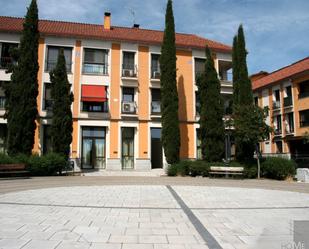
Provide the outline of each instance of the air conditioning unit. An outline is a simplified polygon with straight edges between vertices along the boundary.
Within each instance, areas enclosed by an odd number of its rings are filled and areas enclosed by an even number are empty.
[[[123,76],[128,77],[133,77],[134,75],[134,70],[130,69],[123,69]]]
[[[123,102],[122,105],[122,112],[125,113],[134,113],[135,111],[135,103],[133,102]]]
[[[159,71],[155,71],[153,74],[153,77],[156,79],[160,79],[161,73]]]

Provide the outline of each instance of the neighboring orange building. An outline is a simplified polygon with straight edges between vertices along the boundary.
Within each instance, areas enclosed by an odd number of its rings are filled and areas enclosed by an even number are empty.
[[[164,167],[165,163],[160,140],[161,135],[160,94],[160,74],[159,59],[163,35],[162,31],[142,29],[137,24],[131,28],[111,26],[111,13],[105,13],[104,24],[100,25],[41,20],[39,26],[41,36],[39,47],[39,63],[40,67],[38,75],[39,85],[38,107],[39,111],[38,125],[33,152],[44,153],[50,151],[50,132],[52,100],[50,96],[50,81],[48,73],[55,65],[59,50],[63,47],[67,64],[68,78],[74,94],[74,102],[72,106],[73,118],[73,141],[71,147],[71,157],[76,159],[77,165],[83,169],[96,169],[119,170],[125,169],[146,170]],[[205,44],[210,47],[214,55],[216,68],[222,83],[222,93],[226,101],[226,110],[228,110],[232,87],[230,71],[231,67],[231,47],[223,44],[190,34],[176,34],[177,55],[177,75],[179,99],[179,115],[181,134],[181,159],[194,159],[200,156],[199,142],[197,138],[198,120],[195,77],[202,70],[205,59]],[[10,81],[10,75],[5,73],[5,69],[11,61],[8,52],[9,48],[18,44],[22,28],[23,18],[0,17],[0,50],[1,54],[0,81]],[[3,117],[4,110],[0,111],[0,147],[3,147],[6,127]],[[0,89],[0,110],[6,98]]]
[[[262,72],[251,76],[252,83],[255,99],[255,103],[262,107],[268,106],[270,111],[267,121],[274,129],[274,133],[270,135],[269,140],[263,142],[261,145],[262,152],[267,155],[272,153],[283,154],[287,156],[296,158],[309,156],[309,144],[304,142],[304,137],[309,131],[309,56],[303,59],[271,73]]]

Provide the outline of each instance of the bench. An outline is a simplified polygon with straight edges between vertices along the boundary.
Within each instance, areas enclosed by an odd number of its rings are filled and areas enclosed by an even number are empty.
[[[26,165],[24,164],[0,164],[0,176],[6,175],[4,176],[13,175],[17,175],[30,173],[26,170]]]
[[[225,175],[226,179],[229,175],[234,176],[239,176],[243,177],[244,168],[242,167],[227,167],[211,166],[210,169],[209,176],[221,175]]]

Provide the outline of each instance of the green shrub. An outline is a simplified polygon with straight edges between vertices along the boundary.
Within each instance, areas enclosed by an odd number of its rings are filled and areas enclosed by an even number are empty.
[[[13,164],[18,162],[15,160],[15,159],[4,153],[0,153],[0,164]]]
[[[43,176],[54,175],[59,172],[60,174],[63,168],[64,169],[67,163],[64,157],[58,154],[52,153],[43,156],[33,155],[29,158],[28,163],[28,171],[29,169],[31,175],[39,176]]]
[[[167,175],[170,176],[176,176],[177,174],[177,164],[171,164],[173,165],[169,165],[167,169]]]
[[[194,177],[197,176],[201,176],[205,177],[209,175],[210,165],[211,164],[204,162],[206,161],[198,160],[196,161],[192,161],[189,168],[190,174],[190,175]]]
[[[294,161],[288,159],[272,157],[268,157],[270,158],[266,158],[264,162],[262,162],[261,167],[262,176],[272,179],[283,180],[290,176],[293,178],[296,172],[296,165]]]

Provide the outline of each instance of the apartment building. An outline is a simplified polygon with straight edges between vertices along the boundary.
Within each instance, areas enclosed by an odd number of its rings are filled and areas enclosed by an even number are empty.
[[[74,159],[78,167],[82,170],[94,169],[119,170],[147,170],[166,167],[161,142],[160,74],[159,58],[163,36],[163,31],[143,29],[135,24],[132,28],[111,26],[111,13],[105,13],[103,25],[75,23],[56,21],[40,20],[39,62],[40,68],[38,74],[39,89],[38,104],[39,117],[33,152],[43,154],[51,151],[50,127],[52,114],[52,104],[49,71],[54,68],[60,48],[64,49],[67,67],[68,77],[74,97],[74,101],[72,105],[73,121],[73,138],[70,157]],[[177,76],[179,99],[179,114],[181,134],[181,159],[192,159],[200,157],[200,143],[197,138],[198,128],[198,113],[199,101],[196,96],[197,88],[195,81],[197,75],[202,71],[205,60],[205,45],[208,44],[214,55],[215,65],[222,83],[222,94],[225,98],[226,112],[230,112],[230,101],[232,92],[231,71],[231,47],[196,35],[178,33],[176,37],[177,53]],[[11,17],[0,17],[0,49],[1,53],[0,80],[2,84],[6,81],[10,81],[10,75],[4,72],[8,64],[13,62],[8,52],[11,46],[18,46],[23,19]],[[5,93],[0,89],[0,147],[2,151],[6,135],[6,121],[3,117],[4,111]]]
[[[271,73],[263,72],[251,76],[255,100],[255,103],[261,107],[269,107],[269,115],[267,119],[267,123],[272,126],[274,130],[273,134],[270,134],[269,139],[261,143],[261,147],[262,151],[265,155],[270,154],[280,154],[287,157],[308,157],[309,153],[309,144],[304,143],[304,137],[309,131],[309,56],[299,61],[275,71]]]

